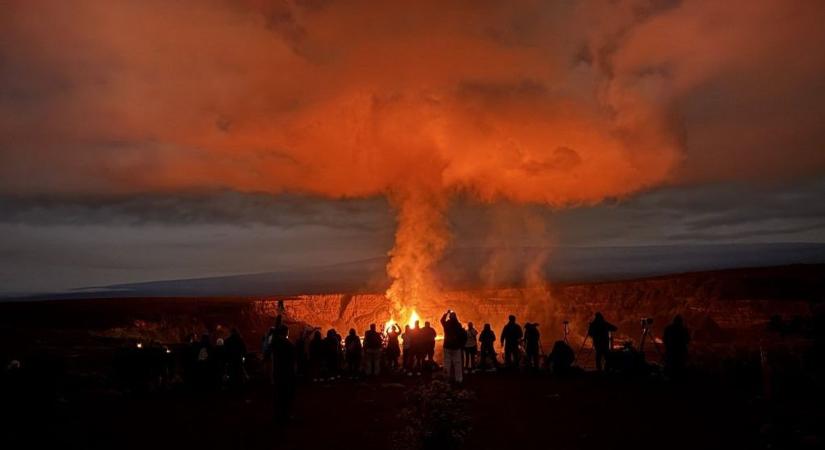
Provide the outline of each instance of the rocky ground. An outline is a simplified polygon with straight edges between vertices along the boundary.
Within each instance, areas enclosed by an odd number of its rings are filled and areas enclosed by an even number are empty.
[[[540,376],[483,374],[469,377],[464,388],[472,394],[468,403],[471,429],[463,448],[490,449],[522,448],[589,449],[618,448],[651,449],[731,449],[768,448],[769,443],[784,448],[812,448],[823,443],[821,433],[822,409],[806,402],[783,406],[763,399],[746,386],[696,378],[682,384],[650,379],[627,379],[589,374],[574,379],[553,379]],[[425,380],[387,377],[367,382],[341,381],[300,386],[294,421],[285,426],[272,424],[268,385],[255,382],[240,392],[220,392],[197,394],[179,391],[141,395],[106,394],[65,398],[47,410],[39,409],[19,414],[5,425],[24,423],[5,434],[6,442],[18,442],[19,448],[108,449],[114,448],[139,449],[223,448],[240,449],[288,448],[293,449],[370,448],[392,449],[399,446],[398,434],[405,422],[398,417],[408,391]]]

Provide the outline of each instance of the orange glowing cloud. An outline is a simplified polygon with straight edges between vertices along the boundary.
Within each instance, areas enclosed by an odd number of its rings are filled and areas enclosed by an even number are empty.
[[[389,295],[406,299],[432,295],[428,270],[450,241],[443,215],[453,194],[461,192],[487,202],[502,200],[562,206],[624,196],[660,184],[729,175],[736,166],[753,175],[819,170],[824,166],[822,81],[825,10],[820,3],[761,0],[745,2],[684,1],[500,2],[455,1],[385,2],[286,1],[110,2],[89,0],[73,2],[8,2],[2,25],[3,95],[0,100],[0,190],[8,192],[132,192],[219,188],[270,192],[297,191],[332,197],[387,195],[400,214],[397,242],[388,271],[397,281]],[[710,122],[702,114],[736,110],[729,100],[745,108]],[[799,85],[821,89],[811,95],[787,99]],[[779,119],[784,111],[800,119],[793,123]],[[744,132],[751,123],[775,128]],[[760,110],[776,104],[775,115]]]

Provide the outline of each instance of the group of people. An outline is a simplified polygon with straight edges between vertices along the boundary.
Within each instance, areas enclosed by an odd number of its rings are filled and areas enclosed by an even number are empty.
[[[276,412],[282,416],[287,415],[294,395],[297,376],[303,373],[313,380],[340,378],[344,373],[352,378],[378,375],[382,369],[412,375],[438,367],[434,360],[437,332],[427,321],[422,328],[418,322],[401,330],[399,326],[395,325],[379,331],[373,323],[361,338],[353,328],[344,339],[332,328],[323,338],[319,328],[303,334],[293,343],[289,338],[289,330],[279,315],[275,323],[264,338],[263,353],[270,362]],[[443,335],[443,366],[448,379],[457,384],[461,384],[465,373],[479,369],[499,369],[495,345],[497,338],[489,323],[479,332],[471,321],[464,327],[455,311],[447,310],[440,319]],[[536,370],[543,366],[555,374],[566,374],[575,370],[575,353],[565,338],[555,342],[550,353],[543,356],[538,323],[518,324],[515,316],[510,315],[498,338],[503,354],[503,368],[515,369],[521,367]],[[690,335],[681,317],[677,316],[664,330],[665,369],[673,373],[684,369]],[[618,330],[616,326],[606,321],[601,313],[597,313],[588,328],[586,338],[592,340],[597,371],[604,371],[612,350],[612,333]]]
[[[198,339],[197,335],[193,335],[184,351],[183,358],[183,371],[184,381],[198,389],[207,390],[223,386],[236,387],[242,384],[248,377],[245,368],[245,362],[247,354],[247,346],[239,331],[233,327],[226,338],[217,338],[214,342],[208,333],[204,333]]]

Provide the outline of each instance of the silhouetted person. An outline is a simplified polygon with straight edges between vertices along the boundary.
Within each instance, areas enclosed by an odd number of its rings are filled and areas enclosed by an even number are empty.
[[[408,375],[412,375],[414,362],[413,343],[413,337],[412,328],[407,324],[401,337],[403,341],[402,346],[403,351],[402,360],[403,369]]]
[[[304,329],[304,330],[298,333],[297,339],[294,345],[296,352],[296,362],[297,374],[303,377],[307,377],[311,371],[309,367],[309,353],[308,349],[311,338],[312,330],[307,328]]]
[[[364,339],[365,371],[368,376],[380,374],[380,364],[381,352],[383,344],[383,339],[380,333],[376,330],[376,326],[373,322],[370,326],[369,330],[366,331]]]
[[[441,318],[440,321],[444,331],[443,349],[444,355],[444,367],[449,378],[456,383],[461,383],[463,380],[462,357],[462,352],[467,338],[467,334],[458,320],[455,311],[447,310]]]
[[[493,332],[489,323],[485,323],[484,327],[479,336],[480,348],[480,360],[483,369],[494,369],[496,366],[496,353],[494,347],[496,336],[494,332]]]
[[[423,367],[424,360],[426,353],[426,343],[423,335],[423,331],[418,320],[416,320],[411,331],[411,344],[413,364],[413,370],[415,373],[420,375]]]
[[[401,350],[399,342],[400,329],[397,324],[392,324],[388,331],[387,330],[385,357],[387,363],[388,369],[393,371],[398,369],[398,359],[401,353]]]
[[[555,341],[551,354],[548,357],[548,364],[554,374],[561,375],[565,375],[572,372],[572,365],[575,360],[574,350],[563,340]]]
[[[505,365],[509,368],[518,368],[520,355],[519,354],[519,344],[523,336],[522,328],[516,322],[516,318],[513,314],[508,317],[508,322],[503,328],[500,338],[501,344],[504,348],[504,353]]]
[[[336,379],[339,375],[339,362],[340,338],[334,328],[327,331],[327,335],[324,339],[324,358],[325,374],[328,379]]]
[[[276,329],[276,334],[270,345],[268,356],[271,360],[271,376],[273,387],[273,398],[274,416],[276,420],[284,421],[288,419],[295,394],[296,378],[296,348],[288,339],[288,328],[281,327]]]
[[[475,359],[478,347],[478,330],[474,327],[473,322],[468,322],[466,332],[467,336],[463,350],[463,366],[466,371],[471,371],[475,369]]]
[[[526,358],[526,364],[528,368],[535,369],[540,369],[540,359],[539,355],[540,351],[540,333],[538,329],[538,324],[527,322],[524,327],[524,343]]]
[[[424,327],[421,329],[420,336],[425,357],[427,362],[431,369],[435,367],[434,356],[435,344],[437,333],[435,329],[431,327],[430,321],[425,321]]]
[[[685,327],[683,319],[681,315],[676,315],[671,324],[665,327],[663,338],[665,349],[665,371],[671,375],[676,376],[682,373],[684,370],[688,355],[688,345],[690,341],[690,335],[689,330]]]
[[[236,328],[232,328],[229,335],[224,343],[228,381],[231,386],[236,386],[245,381],[246,375],[244,368],[245,358],[247,354],[247,348],[245,343],[239,332]]]
[[[321,381],[322,371],[325,362],[326,354],[324,343],[319,330],[315,330],[312,335],[309,346],[309,362],[312,380],[313,381]]]
[[[617,327],[606,321],[600,312],[596,312],[593,320],[590,324],[588,330],[588,335],[592,340],[595,355],[596,369],[599,371],[603,370],[603,363],[610,349],[610,333],[616,331]]]
[[[183,371],[183,377],[184,383],[190,387],[197,387],[198,381],[197,365],[200,346],[199,340],[196,334],[192,334],[188,336],[188,342],[186,342],[186,347],[183,353],[183,361],[182,365]]]
[[[212,355],[213,349],[211,343],[209,334],[204,333],[196,347],[195,374],[196,384],[199,389],[207,389],[210,385],[213,378],[213,365]]]
[[[349,376],[353,379],[357,377],[361,369],[362,353],[362,345],[360,337],[357,334],[355,328],[349,330],[349,333],[345,339],[345,354],[347,366],[349,372]]]
[[[276,336],[276,327],[274,326],[269,328],[262,338],[261,341],[261,355],[269,355],[269,347],[271,346],[272,342]]]

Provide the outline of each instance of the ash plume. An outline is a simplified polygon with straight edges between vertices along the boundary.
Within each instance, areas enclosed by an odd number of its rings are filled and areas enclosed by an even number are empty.
[[[307,2],[289,1],[113,2],[5,1],[0,48],[0,193],[84,195],[142,192],[172,193],[195,189],[229,189],[246,192],[296,193],[335,198],[387,196],[398,214],[398,228],[387,271],[395,281],[388,292],[400,312],[416,298],[436,295],[437,281],[430,272],[449,244],[449,227],[444,218],[452,197],[459,193],[483,202],[533,203],[562,207],[625,197],[654,186],[711,179],[773,179],[820,171],[825,167],[823,52],[825,8],[821,2],[753,1],[744,6],[738,2],[689,1],[481,2]]]

